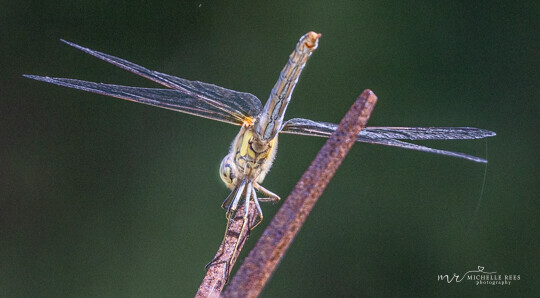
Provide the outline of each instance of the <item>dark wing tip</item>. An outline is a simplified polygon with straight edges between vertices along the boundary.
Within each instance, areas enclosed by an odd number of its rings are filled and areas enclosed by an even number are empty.
[[[479,139],[496,136],[496,133],[492,131],[484,129],[478,128],[470,128],[468,127],[466,128],[470,130],[470,139]]]
[[[23,74],[23,77],[35,80],[49,83],[61,86],[66,86],[62,84],[61,85],[62,80],[68,80],[70,79],[65,79],[53,77],[45,76],[29,75]]]
[[[87,51],[90,50],[86,48],[72,42],[62,39],[60,39],[60,41],[68,45],[83,51]]]
[[[488,162],[488,160],[481,158],[478,157],[474,159],[468,159],[475,162],[483,163],[487,164]]]
[[[478,128],[466,127],[464,128],[469,129],[474,133],[472,134],[474,139],[478,139],[483,138],[496,136],[496,133],[492,131],[486,129]]]
[[[60,41],[69,45],[73,45],[73,43],[61,38]]]
[[[34,75],[23,74],[22,76],[26,78],[37,80],[41,80],[44,81],[42,80],[49,78],[47,77],[46,77]]]

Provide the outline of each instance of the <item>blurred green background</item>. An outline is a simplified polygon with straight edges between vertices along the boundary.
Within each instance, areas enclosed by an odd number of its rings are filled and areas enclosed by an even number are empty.
[[[21,74],[49,75],[136,86],[159,86],[87,55],[59,42],[60,37],[169,74],[255,94],[264,102],[299,37],[312,29],[324,35],[303,73],[288,110],[288,118],[298,117],[338,122],[362,90],[370,87],[380,98],[370,121],[371,126],[474,126],[496,131],[498,135],[485,141],[433,141],[420,144],[487,157],[489,166],[459,159],[366,144],[355,145],[324,194],[266,288],[263,297],[394,296],[540,296],[539,267],[540,250],[538,145],[539,105],[539,1],[462,1],[449,3],[389,1],[374,3],[363,1],[269,1],[260,5],[249,1],[166,1],[153,4],[148,1],[2,1],[0,12],[1,56],[0,111],[0,296],[7,297],[179,297],[193,296],[220,242],[226,222],[220,204],[229,193],[218,177],[218,166],[238,128],[205,119],[24,79]],[[282,135],[275,164],[263,185],[285,198],[325,141],[318,138]],[[449,283],[437,281],[438,274],[462,274],[479,266],[503,274],[521,275],[511,286],[476,286],[473,282]],[[280,205],[265,205],[265,222],[252,233],[242,257],[254,244]]]

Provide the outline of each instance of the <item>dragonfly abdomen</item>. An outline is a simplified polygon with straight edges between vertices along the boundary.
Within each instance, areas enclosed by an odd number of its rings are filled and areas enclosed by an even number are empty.
[[[290,55],[287,63],[281,72],[278,80],[274,86],[261,114],[256,124],[255,129],[262,141],[268,141],[274,138],[282,127],[285,112],[301,72],[310,56],[313,51],[317,48],[318,40],[321,35],[314,32],[310,32],[301,37],[295,49]]]

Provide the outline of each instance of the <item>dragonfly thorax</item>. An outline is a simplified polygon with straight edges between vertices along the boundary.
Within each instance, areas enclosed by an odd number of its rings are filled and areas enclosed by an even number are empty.
[[[245,179],[256,182],[261,183],[272,165],[277,149],[277,137],[269,141],[262,141],[255,132],[253,125],[243,125],[240,131],[232,143],[229,154],[222,160],[220,168],[220,176],[228,188],[232,189]]]

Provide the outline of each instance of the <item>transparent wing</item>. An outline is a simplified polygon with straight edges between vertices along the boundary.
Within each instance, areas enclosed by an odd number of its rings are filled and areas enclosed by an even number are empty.
[[[252,94],[234,91],[211,84],[195,81],[191,81],[170,75],[150,70],[136,64],[117,57],[86,48],[64,40],[60,40],[63,42],[82,51],[102,60],[168,87],[176,90],[188,97],[205,103],[206,106],[211,106],[237,119],[236,123],[242,123],[246,117],[250,117],[257,116],[262,109],[262,105],[259,99]]]
[[[241,124],[236,117],[203,101],[198,98],[186,93],[171,89],[142,88],[91,82],[72,79],[45,77],[29,75],[24,75],[25,77],[54,84],[62,86],[95,93],[128,100],[168,109],[182,112],[202,117],[220,121],[232,124]]]
[[[496,135],[495,133],[484,129],[469,127],[369,127],[364,131],[362,131],[360,135],[374,137],[409,140],[446,140],[469,139],[479,139]]]
[[[374,138],[410,140],[442,140],[465,139],[479,139],[496,135],[494,132],[483,129],[467,127],[367,127],[361,131],[359,137]],[[307,119],[295,118],[286,122],[283,129],[287,129],[293,131],[300,128],[306,130],[306,129],[321,130],[332,133],[337,128],[337,124],[315,121]]]
[[[436,149],[400,141],[398,139],[411,140],[435,140],[478,139],[492,136],[496,136],[494,132],[482,129],[465,127],[366,127],[358,136],[357,141],[360,142],[390,146],[419,151],[467,159],[473,161],[486,163],[487,161],[481,158],[462,153]],[[337,124],[313,121],[306,119],[296,118],[287,121],[280,132],[285,133],[325,137],[329,137],[337,128]]]

